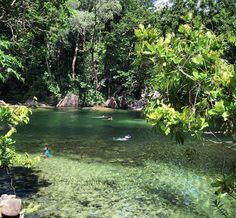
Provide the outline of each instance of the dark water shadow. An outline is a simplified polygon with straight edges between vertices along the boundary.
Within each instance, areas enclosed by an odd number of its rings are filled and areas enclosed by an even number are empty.
[[[199,216],[197,217],[207,217],[207,214],[203,211],[199,211],[199,209],[196,209],[195,203],[194,202],[191,198],[189,194],[184,194],[180,191],[174,188],[167,184],[163,184],[163,185],[156,188],[148,185],[144,187],[143,188],[146,193],[150,196],[151,196],[151,200],[154,204],[156,203],[158,204],[161,198],[161,202],[172,207],[189,211],[189,213],[194,214]],[[201,194],[199,193],[194,193],[199,195]]]
[[[43,187],[47,187],[51,185],[48,181],[40,179],[39,178],[37,174],[41,173],[40,172],[39,170],[36,170],[32,168],[16,167],[12,167],[14,168],[11,168],[10,174],[13,179],[13,186],[15,190],[15,194],[19,197],[24,198],[29,197],[35,194],[39,191],[39,189]],[[11,180],[10,176],[6,174],[5,170],[1,169],[0,170],[0,195],[5,194],[14,194],[14,192],[11,186]]]

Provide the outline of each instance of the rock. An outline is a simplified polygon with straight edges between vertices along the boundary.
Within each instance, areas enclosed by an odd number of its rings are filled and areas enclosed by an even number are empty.
[[[22,217],[20,213],[22,205],[21,199],[16,198],[16,196],[14,195],[2,195],[0,199],[0,203],[1,213],[2,218],[7,218],[5,217],[12,218],[20,218],[20,216]]]
[[[0,100],[0,106],[5,106],[7,104],[2,100]]]
[[[127,100],[125,96],[122,96],[118,97],[119,102],[118,100],[119,109],[120,108],[126,109],[128,106]]]
[[[31,98],[28,98],[24,104],[25,106],[30,107],[37,107],[38,105],[37,106],[37,102],[33,97],[29,97]]]
[[[53,106],[46,104],[42,103],[38,103],[38,107],[41,108],[55,108]]]
[[[109,108],[114,108],[112,109],[117,108],[117,102],[116,102],[114,97],[112,97],[105,102],[105,106]]]
[[[74,94],[67,94],[64,98],[60,100],[56,107],[78,107],[79,105],[79,96]]]
[[[148,101],[147,99],[143,98],[142,99],[134,101],[132,105],[130,107],[135,110],[141,110],[147,105]]]
[[[157,91],[155,91],[152,95],[151,99],[153,100],[158,99],[160,98],[161,94]]]

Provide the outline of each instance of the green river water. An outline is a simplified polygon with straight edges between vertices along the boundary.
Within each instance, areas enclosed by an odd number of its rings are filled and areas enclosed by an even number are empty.
[[[38,211],[25,217],[52,217],[118,218],[145,217],[149,218],[156,217],[210,217],[214,218],[223,217],[236,217],[236,200],[226,197],[223,201],[224,206],[222,211],[213,206],[213,202],[216,198],[215,189],[211,187],[211,183],[217,178],[222,176],[222,172],[227,174],[227,171],[235,160],[236,154],[235,148],[229,144],[216,144],[206,143],[192,139],[187,140],[184,145],[179,145],[170,139],[154,132],[138,112],[119,111],[109,112],[92,112],[88,110],[46,110],[41,109],[33,111],[29,125],[21,127],[15,137],[17,144],[17,151],[26,152],[34,156],[40,155],[43,149],[43,144],[48,143],[54,157],[47,159],[41,159],[33,168],[26,170],[19,168],[15,168],[15,178],[16,194],[22,198],[26,204],[33,203],[40,206]],[[131,139],[124,142],[114,142],[112,137],[120,137],[131,134]],[[112,116],[114,120],[105,120],[94,118],[103,115]]]

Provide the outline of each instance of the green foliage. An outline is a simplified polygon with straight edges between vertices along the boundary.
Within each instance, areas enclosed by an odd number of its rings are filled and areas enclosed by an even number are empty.
[[[226,217],[228,217],[228,214],[226,210],[222,201],[224,197],[229,196],[233,198],[235,201],[235,197],[234,195],[236,192],[236,183],[235,179],[231,176],[223,176],[222,178],[218,178],[216,181],[211,184],[212,187],[217,189],[215,192],[217,199],[213,201],[213,206],[214,206]]]
[[[1,40],[1,37],[0,39],[0,81],[5,82],[10,76],[14,76],[19,80],[23,80],[21,76],[18,71],[20,69],[23,67],[21,63],[16,57],[12,56],[9,52],[11,44],[9,41],[5,40]]]
[[[52,75],[51,75],[47,72],[45,72],[43,76],[44,83],[45,83],[49,91],[59,100],[61,97],[61,92],[60,88],[58,84],[55,80]]]
[[[197,136],[201,135],[202,131],[211,124],[220,123],[218,127],[231,134],[235,132],[235,122],[231,122],[235,117],[236,112],[235,107],[235,95],[234,91],[235,83],[235,67],[223,58],[227,47],[230,43],[226,34],[216,35],[205,27],[196,23],[194,19],[188,22],[179,26],[179,34],[169,33],[162,37],[156,29],[149,27],[145,29],[142,25],[135,32],[140,41],[136,46],[137,54],[153,67],[153,71],[151,85],[161,93],[161,101],[155,101],[150,104],[146,111],[147,117],[153,124],[158,126],[167,135],[171,133],[176,134],[180,129],[184,132],[189,132],[193,135]]]
[[[216,192],[214,193],[217,195],[220,197],[221,197],[227,194],[231,195],[232,194],[236,191],[236,183],[235,185],[236,181],[231,177],[224,177],[221,179],[217,179],[214,183],[210,184],[213,186],[211,187],[217,188]]]
[[[29,115],[32,111],[26,107],[22,106],[14,106],[6,105],[0,107],[0,125],[1,129],[0,144],[0,167],[9,167],[9,166],[17,163],[27,167],[31,166],[33,162],[33,160],[29,158],[29,156],[26,152],[24,155],[20,155],[16,153],[14,145],[16,141],[13,141],[12,136],[16,131],[16,126],[22,124],[27,124],[29,121]]]
[[[31,214],[37,212],[40,208],[41,207],[40,204],[36,204],[30,203],[23,209],[23,213],[29,215],[27,214]]]
[[[87,91],[81,94],[80,100],[83,105],[88,106],[103,104],[104,102],[104,98],[100,92],[96,90],[92,89],[88,89]]]
[[[9,1],[3,1],[0,7],[1,14],[0,21],[0,36],[1,40],[0,53],[0,63],[1,73],[4,73],[4,77],[13,74],[17,76],[17,80],[12,78],[7,81],[6,94],[3,88],[3,94],[13,96],[17,91],[25,93],[29,91],[36,92],[31,94],[36,96],[37,92],[47,92],[47,88],[43,83],[42,79],[44,72],[49,70],[51,65],[48,55],[49,56],[53,55],[48,50],[50,47],[48,41],[56,37],[58,30],[62,27],[62,23],[66,22],[65,15],[67,12],[64,4],[65,0],[53,1],[45,1],[39,0],[33,1],[27,0],[22,2],[16,1],[11,2]],[[24,85],[18,81],[19,75],[24,79]],[[4,47],[1,46],[4,42]]]
[[[221,75],[224,79],[223,87],[227,86],[231,77],[230,73],[221,73],[230,71],[228,63],[235,64],[235,5],[233,0],[227,1],[216,0],[200,1],[172,1],[172,6],[154,10],[153,1],[149,0],[107,1],[109,0],[84,1],[73,0],[45,1],[41,0],[33,1],[27,0],[22,3],[18,1],[9,2],[5,0],[0,7],[1,14],[0,21],[1,38],[0,49],[0,79],[5,82],[8,77],[7,84],[1,87],[2,95],[11,98],[15,97],[20,92],[26,93],[25,97],[35,95],[44,100],[51,94],[57,99],[72,89],[79,93],[84,91],[80,84],[84,84],[106,96],[117,95],[124,95],[139,98],[143,89],[150,86],[149,80],[152,70],[150,63],[156,64],[157,58],[154,54],[157,50],[149,43],[149,48],[144,51],[145,55],[150,57],[143,61],[135,55],[134,51],[135,43],[138,52],[143,49],[136,43],[137,38],[150,41],[162,37],[166,44],[170,41],[178,44],[178,49],[183,53],[194,52],[194,42],[189,47],[185,39],[185,44],[176,40],[179,35],[179,41],[183,37],[195,40],[193,35],[192,28],[199,37],[199,45],[203,50],[192,54],[186,62],[185,69],[190,63],[196,67],[188,74],[195,82],[201,83],[209,76],[204,71],[205,66],[209,70],[208,61],[212,64],[217,55],[224,58],[223,62],[215,63],[215,67],[220,69],[219,73],[215,75],[214,79],[216,86],[220,86]],[[173,53],[174,48],[167,52],[172,56],[167,58],[176,65],[188,55],[182,57],[180,51]],[[170,85],[182,83],[175,75],[170,81]],[[14,75],[18,78],[24,78],[24,85],[18,82],[10,75]],[[160,57],[166,56],[166,51],[158,49]],[[150,24],[156,28],[148,28],[148,32],[144,27]],[[169,62],[162,61],[163,66],[169,66]],[[69,78],[75,78],[79,78],[78,83]],[[140,29],[136,29],[134,34],[134,30],[141,23]],[[209,50],[207,44],[211,40]],[[216,41],[215,49],[212,41]],[[216,48],[221,40],[220,48]],[[214,52],[206,54],[210,49]],[[220,49],[223,49],[224,54],[220,53]],[[228,103],[224,102],[226,109]],[[229,116],[225,112],[224,117]],[[225,42],[226,37],[229,43]]]
[[[145,82],[149,77],[149,72],[145,66],[140,65],[139,61],[136,57],[134,51],[134,46],[137,39],[134,34],[134,29],[137,28],[140,23],[151,23],[154,16],[154,14],[151,8],[152,2],[150,1],[128,0],[130,1],[121,1],[122,7],[123,7],[122,16],[114,20],[114,21],[107,25],[105,38],[106,52],[104,62],[105,75],[107,78],[106,84],[107,90],[107,95],[110,96],[115,94],[119,96],[120,95],[124,95],[139,98],[142,90],[145,86]]]

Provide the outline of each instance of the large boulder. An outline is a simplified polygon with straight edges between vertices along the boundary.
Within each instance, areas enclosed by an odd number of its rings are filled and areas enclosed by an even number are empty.
[[[28,98],[24,104],[25,106],[29,107],[33,107],[34,108],[38,106],[38,105],[37,101],[35,97],[31,97],[29,98]]]
[[[14,195],[7,195],[5,194],[0,197],[0,205],[1,217],[4,218],[8,217],[9,218],[17,218],[24,217],[21,214],[22,203],[21,199],[16,198],[16,196]]]
[[[78,107],[79,105],[79,96],[74,94],[68,94],[62,99],[61,99],[57,105],[57,107]]]
[[[117,108],[117,103],[114,97],[109,98],[105,103],[105,106],[109,108],[114,108],[112,109]]]
[[[2,100],[0,100],[0,106],[5,106],[7,104]]]

